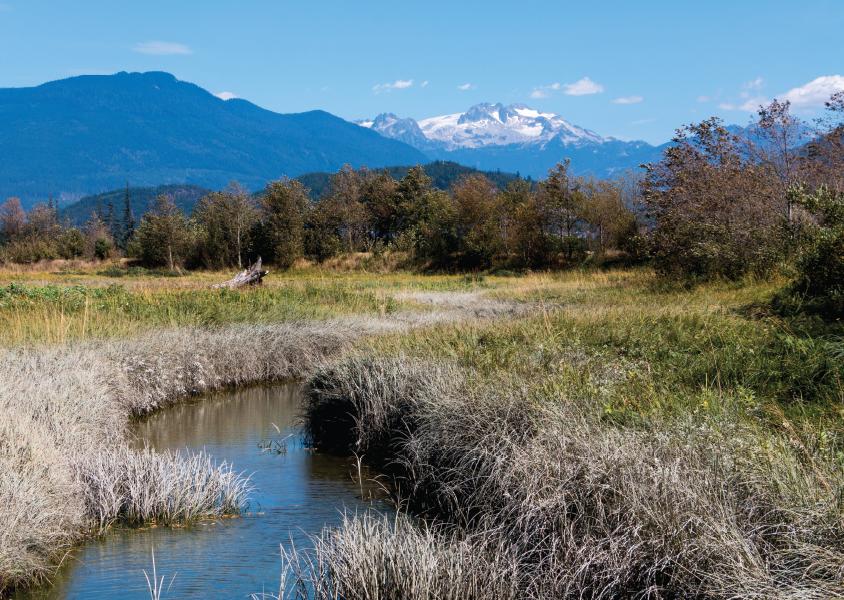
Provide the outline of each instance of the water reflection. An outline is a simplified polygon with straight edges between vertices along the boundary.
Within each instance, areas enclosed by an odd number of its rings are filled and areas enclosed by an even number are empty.
[[[384,505],[361,501],[355,463],[346,459],[315,454],[304,448],[296,425],[299,412],[299,392],[295,385],[248,389],[215,395],[200,401],[168,409],[137,425],[137,444],[147,441],[156,449],[205,449],[218,460],[232,463],[236,470],[251,474],[255,491],[247,514],[241,518],[202,522],[185,529],[154,528],[112,531],[101,540],[85,545],[61,572],[53,587],[19,597],[31,599],[99,598],[146,599],[149,595],[142,570],[151,570],[151,551],[154,547],[158,573],[165,576],[165,598],[248,598],[252,592],[277,591],[280,567],[279,544],[289,544],[291,539],[299,546],[307,544],[307,534],[319,532],[324,525],[338,523],[342,510],[387,510]],[[287,438],[286,454],[262,452],[259,446],[262,440]],[[374,486],[364,487],[365,497],[375,492]]]

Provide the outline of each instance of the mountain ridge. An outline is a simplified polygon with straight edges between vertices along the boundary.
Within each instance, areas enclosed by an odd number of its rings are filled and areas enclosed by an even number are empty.
[[[27,203],[53,196],[63,203],[87,195],[119,188],[128,181],[133,185],[187,184],[219,189],[233,179],[252,189],[270,180],[309,172],[338,170],[345,163],[376,168],[401,163],[427,162],[425,155],[411,146],[364,129],[322,110],[288,114],[274,113],[242,99],[223,100],[194,84],[185,82],[166,72],[122,73],[111,75],[86,75],[44,83],[34,87],[0,89],[0,145],[14,149],[0,164],[0,197],[19,196]]]

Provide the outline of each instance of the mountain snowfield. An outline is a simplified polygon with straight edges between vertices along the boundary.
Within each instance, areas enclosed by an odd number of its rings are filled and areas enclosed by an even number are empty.
[[[556,114],[543,112],[522,104],[510,105],[483,103],[471,107],[466,112],[432,117],[418,121],[408,118],[400,118],[390,113],[382,114],[372,120],[358,122],[361,126],[373,129],[388,137],[400,137],[415,136],[418,131],[429,142],[448,150],[527,143],[543,144],[555,138],[566,144],[583,143],[602,143],[611,139],[603,137],[592,131],[573,124]]]
[[[572,123],[557,114],[538,110],[523,104],[482,103],[473,106],[464,112],[432,117],[419,120],[399,117],[391,113],[383,113],[372,119],[356,122],[361,126],[378,132],[383,136],[404,142],[437,159],[454,161],[485,170],[519,171],[526,176],[541,177],[557,162],[570,158],[574,172],[604,176],[635,168],[659,155],[659,148],[641,141],[626,142],[610,137],[604,137],[595,132]]]

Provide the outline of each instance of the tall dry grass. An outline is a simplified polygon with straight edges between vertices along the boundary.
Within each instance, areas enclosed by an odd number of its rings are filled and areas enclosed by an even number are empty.
[[[131,339],[0,350],[0,594],[15,587],[46,580],[71,546],[86,535],[99,534],[114,523],[138,524],[152,520],[171,523],[239,511],[249,491],[248,479],[202,454],[166,454],[132,450],[127,446],[127,424],[131,420],[191,396],[230,386],[304,377],[360,337],[478,316],[493,316],[518,310],[514,304],[479,300],[480,312],[460,307],[448,307],[440,311],[345,317],[329,321],[303,321],[271,325],[244,324],[215,328],[188,327],[150,332]]]
[[[367,514],[358,518],[345,516],[340,527],[323,531],[321,535],[313,538],[314,548],[307,552],[283,550],[283,559],[286,566],[278,594],[254,594],[253,600],[336,600],[340,598],[351,600],[389,599],[454,600],[493,598],[500,600],[515,600],[522,597],[518,587],[519,562],[511,548],[499,538],[485,536],[471,537],[414,522],[402,515],[390,520]]]
[[[402,495],[426,517],[449,525],[480,548],[496,548],[493,562],[516,560],[511,570],[519,598],[843,598],[844,594],[844,476],[836,459],[813,449],[795,447],[790,437],[759,430],[735,420],[688,417],[652,423],[647,427],[624,426],[606,419],[599,405],[547,396],[523,383],[479,378],[472,370],[400,358],[353,357],[319,371],[308,384],[307,425],[317,447],[361,453],[391,473]],[[374,526],[353,518],[317,543],[311,571],[293,571],[293,579],[314,580],[346,597],[374,599],[437,598],[442,591],[437,582],[454,568],[446,561],[434,569],[438,577],[429,577],[430,556],[447,550],[455,540]],[[507,598],[494,586],[476,588],[458,578],[467,598]],[[400,546],[399,559],[370,549]],[[398,581],[430,581],[430,587],[403,588]],[[402,572],[386,586],[385,574]]]
[[[99,533],[115,522],[136,524],[152,520],[169,523],[239,511],[248,490],[248,479],[202,454],[166,454],[131,450],[127,444],[128,420],[192,395],[226,386],[300,376],[318,362],[353,339],[351,326],[334,328],[328,324],[278,326],[245,326],[224,330],[186,329],[149,334],[134,340],[86,345],[6,350],[0,356],[0,524],[0,590],[45,579],[72,544],[85,535]]]

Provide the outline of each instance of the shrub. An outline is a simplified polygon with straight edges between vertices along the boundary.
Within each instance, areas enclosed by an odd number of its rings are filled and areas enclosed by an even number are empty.
[[[805,228],[800,244],[801,250],[797,263],[799,274],[793,286],[793,291],[824,312],[839,316],[844,315],[844,193],[834,193],[822,185],[813,193],[808,193],[802,188],[794,188],[789,192],[795,203],[802,205],[815,216],[815,222]]]

